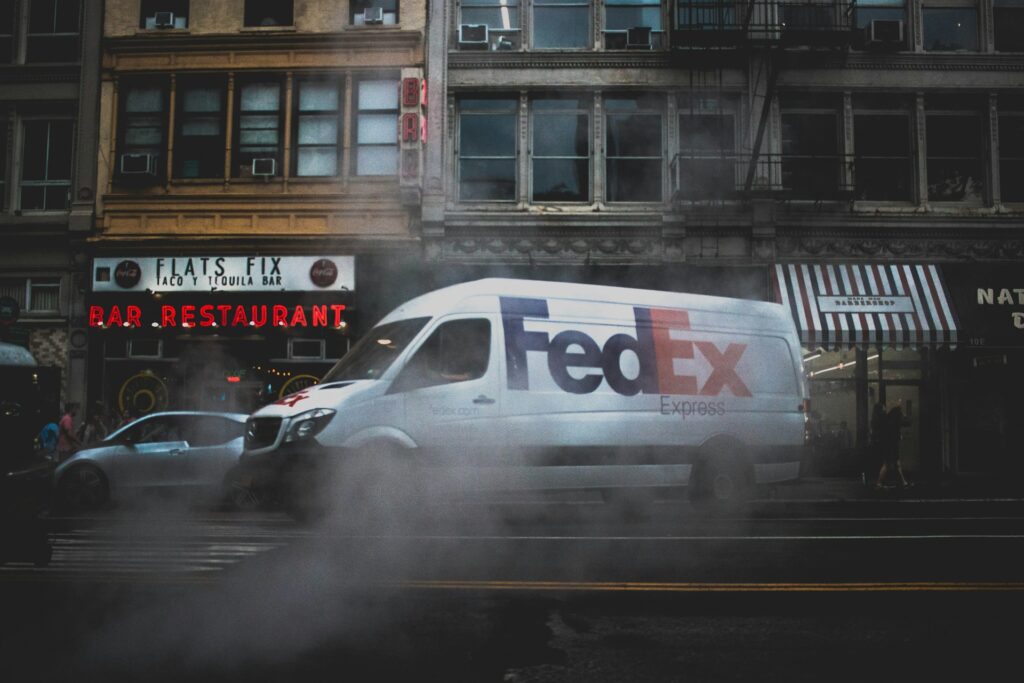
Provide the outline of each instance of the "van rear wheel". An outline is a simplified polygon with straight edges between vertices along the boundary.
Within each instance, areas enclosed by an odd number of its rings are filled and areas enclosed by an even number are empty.
[[[737,511],[751,499],[753,492],[753,474],[750,466],[742,456],[718,454],[708,457],[698,465],[695,477],[695,485],[691,494],[691,502],[700,508],[711,511]]]

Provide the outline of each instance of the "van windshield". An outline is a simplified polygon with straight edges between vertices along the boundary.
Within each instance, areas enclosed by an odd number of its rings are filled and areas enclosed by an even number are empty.
[[[358,342],[322,379],[321,383],[352,380],[377,379],[383,374],[416,335],[431,318],[423,317],[393,322],[375,327]]]

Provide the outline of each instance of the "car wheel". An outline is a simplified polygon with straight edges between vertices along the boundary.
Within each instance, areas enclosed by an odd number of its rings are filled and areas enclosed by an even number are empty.
[[[60,485],[60,499],[62,503],[72,510],[97,510],[109,501],[109,487],[106,477],[100,469],[92,465],[80,465],[71,469],[62,477]]]

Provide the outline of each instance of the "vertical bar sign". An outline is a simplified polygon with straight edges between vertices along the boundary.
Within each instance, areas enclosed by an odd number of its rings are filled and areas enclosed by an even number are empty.
[[[402,70],[401,89],[401,109],[399,121],[400,158],[400,187],[420,189],[422,173],[422,154],[425,106],[423,85],[422,70],[417,68],[407,68]]]

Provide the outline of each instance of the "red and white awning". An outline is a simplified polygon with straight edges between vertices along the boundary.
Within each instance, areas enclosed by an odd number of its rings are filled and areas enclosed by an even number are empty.
[[[808,348],[840,349],[854,347],[905,348],[955,346],[957,342],[957,327],[950,302],[935,265],[899,264],[778,264],[772,276],[776,300],[789,308],[800,330],[801,341]]]

